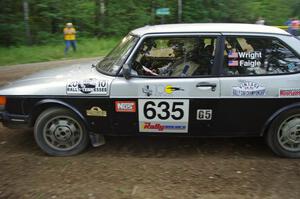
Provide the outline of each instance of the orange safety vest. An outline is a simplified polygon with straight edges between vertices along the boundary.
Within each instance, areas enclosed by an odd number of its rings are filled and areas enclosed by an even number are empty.
[[[69,28],[65,27],[63,31],[64,31],[64,40],[74,40],[77,38],[75,36],[76,32],[75,28]]]

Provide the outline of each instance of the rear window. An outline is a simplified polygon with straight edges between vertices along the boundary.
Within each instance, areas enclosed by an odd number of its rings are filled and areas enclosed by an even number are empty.
[[[274,74],[291,73],[300,71],[300,59],[287,45],[283,43],[279,40],[275,38],[261,37],[227,37],[225,41],[224,60],[224,68],[223,75],[257,75]]]

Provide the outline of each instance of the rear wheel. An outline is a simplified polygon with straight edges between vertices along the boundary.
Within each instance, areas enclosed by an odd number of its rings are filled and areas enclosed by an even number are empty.
[[[88,134],[85,126],[80,118],[76,114],[71,111],[67,109],[61,108],[50,108],[41,113],[37,119],[34,128],[34,133],[35,139],[40,148],[48,154],[56,156],[64,156],[73,155],[77,154],[81,152],[87,147],[88,143]]]
[[[272,123],[266,136],[266,139],[271,149],[277,154],[283,157],[294,158],[300,158],[300,109],[293,109],[280,114]]]

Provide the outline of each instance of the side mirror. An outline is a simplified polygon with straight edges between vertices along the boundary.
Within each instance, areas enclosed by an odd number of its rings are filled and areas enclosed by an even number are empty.
[[[125,79],[128,79],[126,80],[130,79],[131,75],[131,69],[129,65],[128,64],[124,64],[123,67],[122,71],[123,73],[123,77],[124,75]]]

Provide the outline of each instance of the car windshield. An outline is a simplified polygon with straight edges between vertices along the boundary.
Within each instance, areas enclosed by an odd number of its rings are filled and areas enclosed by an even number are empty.
[[[132,49],[136,43],[138,39],[138,37],[131,35],[127,35],[127,36],[123,38],[121,42],[101,61],[97,64],[97,68],[99,72],[110,73],[108,74],[115,75],[119,70],[119,69],[125,61]]]

